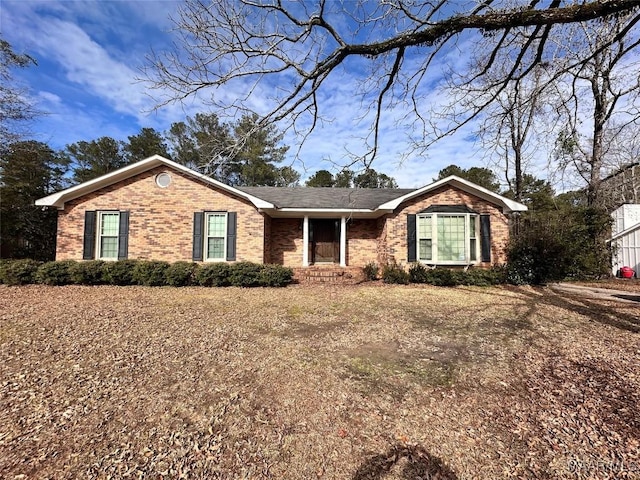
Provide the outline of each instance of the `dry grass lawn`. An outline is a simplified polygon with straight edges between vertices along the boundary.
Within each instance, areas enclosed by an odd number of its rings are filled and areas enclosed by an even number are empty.
[[[640,304],[602,302],[531,288],[446,288],[371,284],[351,287],[294,286],[284,289],[0,286],[0,478],[194,478],[353,479],[640,478]]]

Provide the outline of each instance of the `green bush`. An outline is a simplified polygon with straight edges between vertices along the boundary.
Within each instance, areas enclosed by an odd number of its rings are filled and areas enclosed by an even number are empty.
[[[436,268],[429,272],[429,283],[436,286],[455,286],[462,285],[464,281],[465,272],[461,270],[455,270],[447,268]]]
[[[498,285],[505,283],[503,268],[499,267],[494,267],[490,269],[473,268],[467,271],[464,279],[465,285],[486,286]]]
[[[232,286],[251,287],[261,286],[261,278],[263,265],[247,262],[240,262],[231,265],[229,277],[229,282]]]
[[[607,276],[610,270],[610,253],[605,242],[612,218],[603,210],[591,207],[573,207],[561,211],[532,213],[521,219],[518,228],[518,233],[512,236],[507,253],[508,263],[506,269],[507,282],[515,284],[540,284],[570,278],[580,279]]]
[[[168,267],[165,272],[165,283],[170,286],[179,287],[193,285],[195,282],[195,276],[198,266],[196,263],[188,262],[175,262]]]
[[[410,278],[409,273],[400,266],[394,263],[384,265],[382,272],[382,278],[384,283],[391,284],[409,284]]]
[[[197,284],[206,287],[214,287],[229,286],[230,264],[219,262],[221,263],[212,263],[200,266],[196,271],[195,278]]]
[[[134,260],[118,260],[120,261],[106,262],[103,268],[103,278],[106,284],[117,285],[123,286],[135,284],[133,273],[134,269],[138,262]]]
[[[374,262],[368,262],[363,268],[363,272],[364,276],[367,281],[373,281],[377,280],[379,269],[378,265]]]
[[[42,262],[28,259],[21,259],[19,260],[3,260],[0,266],[0,282],[9,285],[23,285],[33,283],[35,283],[35,275]]]
[[[222,263],[211,263],[200,266],[190,262],[176,262],[172,264],[162,261],[146,261],[124,260],[111,262],[98,260],[79,262],[68,260],[43,263],[31,260],[0,260],[0,282],[10,285],[19,285],[36,282],[48,285],[64,285],[71,284],[94,285],[106,284],[115,285],[178,286],[199,285],[210,287],[229,286],[254,287],[258,286],[273,287],[284,287],[293,281],[293,269],[278,265],[266,265],[244,262],[234,264]]]
[[[429,273],[431,269],[426,267],[420,263],[413,263],[409,269],[409,274],[410,282],[413,283],[423,284],[430,283],[429,279],[430,279]]]
[[[260,276],[260,286],[269,287],[284,287],[291,283],[293,279],[293,269],[278,265],[262,265]]]
[[[72,276],[72,270],[77,267],[77,262],[72,260],[65,260],[63,261],[52,261],[44,263],[39,267],[35,275],[35,279],[39,283],[47,285],[68,285],[74,283]]]
[[[411,283],[429,284],[437,286],[455,286],[462,285],[485,286],[495,285],[504,283],[504,274],[501,268],[490,269],[472,268],[468,270],[459,270],[439,267],[434,269],[429,268],[419,263],[414,263],[409,270],[409,275]]]
[[[165,273],[169,266],[169,263],[164,261],[148,260],[150,261],[138,261],[133,269],[132,276],[135,283],[139,285],[150,286],[161,286],[165,285]]]
[[[70,270],[71,279],[72,283],[84,285],[99,285],[105,283],[105,273],[104,271],[106,262],[99,260],[93,260],[91,261],[79,262],[73,265]]]

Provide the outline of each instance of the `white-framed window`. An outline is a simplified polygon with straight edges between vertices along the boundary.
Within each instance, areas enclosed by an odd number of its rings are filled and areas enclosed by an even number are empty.
[[[417,259],[421,262],[435,264],[465,264],[476,263],[479,256],[479,244],[477,236],[479,218],[478,214],[464,213],[429,213],[417,215],[416,236]]]
[[[98,213],[97,232],[97,247],[96,245],[97,258],[103,260],[118,260],[119,237],[120,212],[114,211],[103,211]]]
[[[204,254],[204,261],[222,261],[226,260],[227,244],[227,212],[206,212],[205,217]]]

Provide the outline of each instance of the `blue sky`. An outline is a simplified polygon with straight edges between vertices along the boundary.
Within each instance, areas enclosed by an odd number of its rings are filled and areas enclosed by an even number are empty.
[[[56,148],[63,148],[66,144],[108,136],[123,140],[129,135],[137,134],[142,127],[152,127],[160,131],[166,131],[172,122],[184,120],[185,116],[210,109],[194,100],[185,105],[170,105],[154,111],[155,101],[150,97],[147,85],[137,80],[142,75],[140,71],[150,50],[162,51],[169,47],[173,39],[171,15],[175,15],[179,2],[150,0],[126,1],[55,1],[3,0],[0,10],[1,34],[17,52],[31,54],[39,65],[15,72],[16,77],[24,83],[40,110],[48,112],[31,126],[32,137]],[[299,139],[288,134],[284,142],[291,146],[288,162],[306,177],[321,168],[334,169],[348,161],[346,152],[360,152],[370,127],[368,122],[358,122],[355,113],[359,106],[349,81],[349,71],[333,78],[326,106],[332,121],[319,126],[299,150],[299,158],[293,158],[298,151]],[[431,182],[439,170],[452,163],[464,167],[483,166],[482,158],[474,145],[471,127],[437,144],[425,155],[410,155],[401,161],[401,155],[410,150],[411,127],[399,125],[393,120],[402,117],[402,107],[398,105],[382,124],[380,152],[372,167],[396,178],[401,187],[417,187]],[[459,50],[455,55],[455,61],[465,61]],[[433,97],[434,102],[447,100]]]

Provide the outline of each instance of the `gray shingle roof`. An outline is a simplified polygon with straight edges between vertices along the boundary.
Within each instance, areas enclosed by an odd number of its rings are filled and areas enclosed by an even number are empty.
[[[285,187],[241,187],[237,189],[271,203],[280,208],[307,208],[330,209],[367,209],[374,210],[380,205],[414,191],[416,189],[366,189],[344,188],[298,187],[291,188]]]

